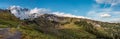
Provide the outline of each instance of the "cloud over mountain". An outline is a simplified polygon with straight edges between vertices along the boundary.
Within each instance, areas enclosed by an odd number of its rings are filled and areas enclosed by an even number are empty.
[[[13,14],[17,17],[21,19],[23,19],[28,18],[29,14],[29,10],[21,7],[19,6],[10,6],[8,9],[10,10],[12,14]]]
[[[104,17],[111,17],[111,15],[109,14],[102,14],[99,16]]]
[[[13,14],[17,17],[21,19],[25,19],[30,18],[33,14],[34,16],[35,17],[36,17],[41,14],[48,13],[49,13],[49,10],[48,10],[44,8],[37,8],[31,9],[23,8],[19,6],[10,6],[8,9],[10,10],[12,14]]]
[[[24,8],[23,8],[19,6],[13,6],[9,7],[10,10],[12,14],[13,14],[17,17],[21,19],[26,19],[32,17],[36,17],[43,14],[54,14],[58,16],[67,17],[82,18],[84,18],[88,19],[90,18],[82,16],[78,16],[70,14],[69,14],[62,12],[53,12],[50,10],[43,8],[39,8],[29,9],[31,10]]]
[[[54,12],[52,13],[58,16],[69,17],[80,18],[90,19],[90,18],[82,16],[78,16],[70,14],[69,14],[62,12]]]
[[[50,10],[43,8],[35,8],[30,10],[30,14],[38,13],[39,14],[46,13],[50,13]]]

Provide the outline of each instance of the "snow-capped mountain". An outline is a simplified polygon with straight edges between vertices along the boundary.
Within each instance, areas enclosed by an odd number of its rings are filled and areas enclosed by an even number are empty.
[[[30,10],[30,9],[19,7],[21,6],[10,6],[8,9],[10,10],[12,14],[13,14],[18,18],[23,19],[34,18],[38,17],[38,16],[48,12],[49,11],[44,10],[46,9],[41,9],[35,8]]]
[[[13,14],[18,18],[23,19],[30,17],[29,16],[28,12],[29,14],[29,9],[25,8],[21,8],[20,6],[12,6],[8,8],[11,12]]]

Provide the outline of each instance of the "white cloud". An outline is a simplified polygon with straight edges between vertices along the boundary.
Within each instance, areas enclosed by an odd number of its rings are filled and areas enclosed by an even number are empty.
[[[30,14],[34,14],[35,13],[39,14],[50,13],[50,10],[43,8],[35,8],[30,10]]]
[[[88,12],[87,16],[92,19],[95,20],[106,22],[120,22],[120,11],[106,11],[108,12],[104,11],[99,11],[101,12],[94,10],[92,10]]]
[[[58,16],[69,17],[77,18],[81,18],[90,19],[90,18],[82,16],[78,16],[70,14],[69,14],[62,12],[54,12],[52,13]]]
[[[114,10],[116,5],[117,7],[120,3],[120,0],[95,0],[96,3],[98,3],[93,5],[93,9],[88,12],[87,16],[93,19],[94,20],[102,21],[107,22],[120,22],[119,19],[120,21],[120,11],[116,11]],[[107,6],[103,5],[105,6],[101,5],[102,4],[108,4],[112,5],[108,8],[105,8]],[[102,8],[100,7],[103,6],[104,8]]]
[[[94,0],[97,2],[95,3],[102,4],[111,4],[111,6],[114,6],[120,4],[120,0]]]
[[[107,14],[101,14],[100,16],[104,18],[105,17],[106,18],[107,17],[111,17],[111,15],[106,13]]]

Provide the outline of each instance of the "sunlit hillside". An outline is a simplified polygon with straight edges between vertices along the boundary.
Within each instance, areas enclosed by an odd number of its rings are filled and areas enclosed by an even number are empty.
[[[21,20],[18,18],[17,18],[12,14],[11,13],[9,10],[2,10],[1,8],[0,13],[0,39],[119,39],[120,37],[120,23],[114,23],[102,22],[88,19],[78,18],[62,17],[52,14],[45,14],[40,16],[36,18],[32,18]]]

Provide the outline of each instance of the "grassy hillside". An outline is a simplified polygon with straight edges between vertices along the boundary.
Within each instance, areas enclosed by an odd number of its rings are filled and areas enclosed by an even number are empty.
[[[31,18],[31,19],[20,20],[13,15],[11,14],[9,10],[0,10],[0,29],[5,28],[10,28],[10,31],[15,32],[19,31],[21,33],[20,36],[21,39],[119,39],[120,37],[120,24],[118,23],[109,23],[105,22],[93,21],[93,20],[78,18],[80,19],[76,18],[62,17],[54,16],[56,15],[46,14],[34,19]],[[3,35],[0,34],[0,36],[3,36]],[[2,32],[1,30],[0,32]],[[3,37],[0,37],[1,38]]]
[[[9,27],[14,27],[21,21],[13,15],[11,14],[9,10],[0,10],[0,25],[6,27],[4,26]]]
[[[20,31],[21,35],[20,37],[23,39],[58,39],[54,36],[52,36],[48,34],[45,34],[36,30],[30,26],[34,26],[34,24],[26,25],[27,24],[23,22],[26,22],[23,20],[19,20],[19,18],[17,18],[12,14],[11,14],[9,10],[0,10],[0,27],[1,31],[0,30],[1,35],[0,33],[0,39],[7,38],[7,37],[3,35],[6,35],[2,33],[2,32],[7,30],[8,29],[6,28],[11,28],[7,31],[14,31],[12,32],[16,33],[16,31]],[[12,35],[8,36],[9,37]],[[5,28],[6,30],[4,30]]]

